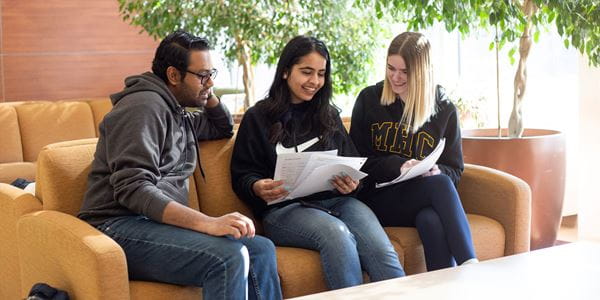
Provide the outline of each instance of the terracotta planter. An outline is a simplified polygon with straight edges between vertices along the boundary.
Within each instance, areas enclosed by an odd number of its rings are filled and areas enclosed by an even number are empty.
[[[462,142],[463,146],[464,162],[468,163],[486,166],[507,172],[524,180],[530,185],[532,192],[531,249],[537,249],[552,246],[556,239],[558,229],[560,225],[565,186],[565,145],[564,134],[558,131],[538,129],[526,129],[522,138],[515,139],[506,137],[498,138],[496,129],[476,129],[472,130],[463,130]],[[506,129],[503,129],[502,135],[506,136]]]

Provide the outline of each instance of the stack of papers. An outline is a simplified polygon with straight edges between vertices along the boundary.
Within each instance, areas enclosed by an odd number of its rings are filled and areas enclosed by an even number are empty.
[[[435,164],[441,155],[443,151],[445,144],[445,138],[442,138],[436,147],[429,155],[396,178],[391,181],[376,184],[376,188],[380,188],[408,180],[421,175],[429,171]]]
[[[329,181],[335,176],[344,174],[349,176],[354,180],[359,180],[368,175],[366,173],[359,171],[367,158],[357,157],[345,157],[337,156],[337,150],[330,151],[312,152],[288,153],[278,154],[275,171],[274,180],[283,180],[285,186],[290,192],[286,197],[270,202],[269,205],[300,197],[308,196],[315,193],[335,189]]]

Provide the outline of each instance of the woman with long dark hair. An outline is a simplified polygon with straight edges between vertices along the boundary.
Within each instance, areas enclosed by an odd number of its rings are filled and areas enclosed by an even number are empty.
[[[477,262],[468,222],[455,186],[458,182],[464,168],[462,154],[460,131],[456,109],[441,87],[433,84],[433,70],[430,58],[430,43],[423,34],[406,31],[394,38],[388,49],[385,77],[383,81],[363,89],[356,100],[352,115],[350,135],[360,154],[369,158],[362,169],[369,175],[359,196],[374,212],[384,226],[399,226],[416,227],[423,243],[428,271],[461,264]],[[432,152],[442,139],[446,139],[444,149],[435,166],[420,177],[382,188],[376,188],[375,184],[392,180]]]
[[[276,245],[298,247],[319,251],[327,285],[330,290],[362,284],[362,270],[368,272],[371,282],[403,276],[404,272],[392,245],[375,216],[367,206],[353,197],[359,184],[350,177],[341,175],[322,179],[330,181],[334,189],[270,205],[268,203],[287,196],[286,182],[273,180],[277,154],[292,152],[338,150],[340,156],[357,156],[357,152],[342,123],[337,108],[330,103],[332,92],[330,55],[324,43],[312,37],[298,36],[288,42],[281,54],[274,79],[267,97],[246,112],[239,128],[232,156],[231,169],[233,187],[238,196],[251,206],[257,218],[262,219],[265,233]]]

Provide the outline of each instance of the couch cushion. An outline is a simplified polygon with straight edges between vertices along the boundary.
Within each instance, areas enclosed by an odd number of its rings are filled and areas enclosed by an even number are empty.
[[[14,107],[10,105],[0,105],[0,135],[1,139],[0,146],[0,163],[17,162],[22,162],[23,158],[21,138],[17,113]]]
[[[90,105],[93,115],[95,131],[96,131],[96,136],[99,136],[99,125],[103,119],[106,114],[112,109],[112,104],[109,98],[102,99],[96,99],[86,101]]]
[[[477,256],[479,260],[486,260],[504,256],[505,243],[506,239],[505,234],[505,230],[499,222],[493,219],[484,216],[472,214],[467,214],[467,215],[471,228],[472,235]]]
[[[36,162],[14,162],[12,163],[0,163],[0,182],[5,183],[11,183],[18,178],[22,178],[31,181],[35,180]]]
[[[197,287],[173,285],[164,283],[141,281],[129,281],[130,299],[135,300],[140,299],[149,300],[154,299],[158,300],[167,299],[171,300],[188,299],[202,299],[202,289]]]
[[[286,247],[276,247],[278,270],[279,275],[284,298],[296,297],[304,295],[308,293],[314,293],[326,291],[325,278],[321,266],[320,257],[317,251],[298,248]]]
[[[485,260],[503,256],[505,240],[505,235],[504,230],[500,223],[490,218],[478,215],[467,214],[476,253],[479,260]],[[425,259],[422,244],[417,231],[415,227],[387,227],[384,228],[396,250],[407,274],[414,274],[426,271]]]
[[[21,137],[23,148],[23,160],[31,162],[36,161],[38,154],[42,147],[48,144],[57,142],[95,137],[94,120],[90,106],[85,102],[64,102],[42,103],[31,102],[26,104],[15,106],[18,115]]]
[[[195,210],[199,210],[199,204],[197,192],[197,188],[196,179],[195,181],[196,176],[202,176],[200,175],[195,173],[199,173],[199,170],[196,166],[196,168],[193,175],[189,177],[189,192],[188,203],[189,207],[195,209]]]
[[[425,272],[426,270],[426,266],[424,262],[424,253],[422,244],[416,228],[412,227],[385,227],[384,229],[398,254],[401,263],[407,275]]]
[[[232,189],[231,183],[230,164],[234,142],[234,138],[209,141],[204,141],[199,144],[200,148],[202,165],[205,175],[205,181],[199,173],[195,173],[198,192],[200,211],[211,216],[219,216],[236,211],[241,213],[254,219],[250,209],[236,195]],[[257,232],[261,232],[261,228],[257,228]],[[258,227],[259,224],[255,222]]]

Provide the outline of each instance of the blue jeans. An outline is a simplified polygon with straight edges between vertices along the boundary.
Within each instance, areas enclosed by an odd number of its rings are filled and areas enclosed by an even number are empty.
[[[420,177],[383,188],[361,194],[361,198],[376,214],[383,226],[399,226],[416,227],[423,244],[428,271],[454,266],[456,262],[460,264],[467,260],[476,257],[468,221],[455,187],[449,177],[443,174],[426,177]]]
[[[281,299],[282,297],[276,264],[275,248],[272,242],[261,236],[236,240],[229,237],[217,237],[186,229],[156,222],[142,216],[113,218],[97,228],[117,242],[125,250],[130,280],[154,281],[180,285],[203,287],[203,299]]]
[[[273,208],[266,212],[263,218],[263,223],[266,235],[278,245],[304,248],[319,251],[328,289],[335,289],[358,285],[363,282],[362,269],[366,271],[372,281],[376,281],[405,276],[396,252],[376,217],[368,207],[353,197],[338,197],[330,199],[310,202],[340,213],[339,218],[317,209],[303,206],[299,203],[295,203],[277,208]]]

